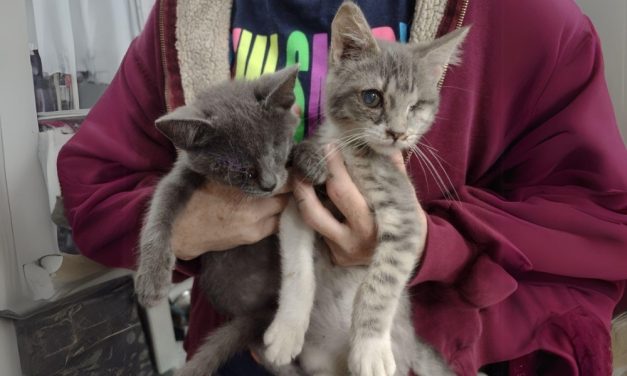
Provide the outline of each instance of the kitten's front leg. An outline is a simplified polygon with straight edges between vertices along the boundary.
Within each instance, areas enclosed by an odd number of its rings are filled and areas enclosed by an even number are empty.
[[[267,347],[265,353],[266,358],[271,362],[277,365],[284,365],[289,363],[301,352],[309,322],[314,300],[315,286],[313,255],[315,236],[314,231],[305,224],[301,218],[295,201],[292,197],[281,216],[279,233],[281,260],[281,284],[278,309],[274,319],[264,335],[264,342]]]
[[[139,302],[142,306],[149,307],[155,306],[165,298],[169,289],[172,271],[174,265],[175,259],[167,244],[169,244],[169,237],[165,232],[170,232],[161,226],[155,225],[151,226],[149,222],[146,230],[142,232],[142,239],[140,243],[140,264],[138,268],[135,280],[135,288]]]
[[[184,204],[185,200],[189,193],[174,183],[177,179],[176,174],[170,173],[158,185],[152,198],[145,222],[140,235],[139,253],[139,264],[135,280],[135,289],[140,304],[147,307],[155,306],[166,297],[171,283],[171,276],[175,261],[174,255],[170,247],[171,235],[171,226],[173,219],[177,212],[177,208]]]
[[[374,183],[379,185],[372,196],[371,203],[374,209],[378,235],[372,262],[368,269],[367,276],[359,288],[355,299],[351,330],[351,347],[349,355],[349,368],[352,374],[358,376],[393,376],[396,370],[391,341],[391,329],[401,295],[409,278],[425,242],[426,231],[413,194],[414,190],[408,179],[399,173],[394,176],[388,176]]]

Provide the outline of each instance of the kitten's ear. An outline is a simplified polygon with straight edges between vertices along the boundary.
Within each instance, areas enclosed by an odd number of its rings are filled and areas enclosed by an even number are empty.
[[[330,51],[331,63],[335,64],[339,63],[343,60],[357,60],[366,54],[379,53],[379,48],[366,19],[360,8],[351,1],[346,1],[339,8],[332,22],[331,29],[331,46]]]
[[[458,65],[461,61],[461,46],[471,27],[466,26],[445,35],[427,44],[419,45],[416,50],[419,57],[433,73],[433,75],[439,79],[443,73],[446,66],[451,65]]]
[[[263,102],[265,106],[270,108],[275,107],[280,107],[284,109],[289,110],[295,101],[294,88],[299,69],[299,65],[295,65],[281,69],[274,73],[265,75],[259,78],[257,88],[254,90],[258,100]]]
[[[180,107],[173,111],[157,119],[155,125],[166,137],[172,141],[175,146],[183,150],[205,145],[210,141],[214,133],[214,128],[209,119],[202,117],[204,116],[200,111],[190,105]]]

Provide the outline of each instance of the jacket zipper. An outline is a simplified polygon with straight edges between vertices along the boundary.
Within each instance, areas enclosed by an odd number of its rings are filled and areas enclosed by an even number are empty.
[[[171,107],[169,101],[170,94],[169,89],[169,76],[166,55],[165,27],[165,4],[167,0],[162,0],[160,5],[159,14],[159,32],[162,64],[164,72],[165,104],[167,113],[171,111]]]
[[[456,25],[456,29],[458,29],[462,27],[463,26],[463,22],[465,18],[469,3],[470,0],[462,0],[462,8],[461,8],[459,17],[458,21]]]
[[[461,6],[459,17],[455,26],[456,30],[462,28],[463,24],[466,14],[470,0],[462,0],[462,8]],[[442,76],[438,82],[438,90],[441,90],[444,81],[449,67],[448,63],[444,68],[444,72],[443,72]]]

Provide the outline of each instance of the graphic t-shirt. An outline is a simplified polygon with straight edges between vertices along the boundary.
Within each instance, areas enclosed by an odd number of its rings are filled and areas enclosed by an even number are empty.
[[[234,0],[232,15],[231,46],[232,70],[235,78],[254,79],[265,73],[270,73],[298,62],[300,70],[295,89],[296,103],[301,107],[301,120],[296,135],[296,139],[302,139],[304,135],[312,132],[323,119],[323,102],[324,82],[327,70],[327,61],[331,23],[336,12],[344,0]],[[356,2],[364,13],[376,38],[406,42],[416,0],[362,0]]]

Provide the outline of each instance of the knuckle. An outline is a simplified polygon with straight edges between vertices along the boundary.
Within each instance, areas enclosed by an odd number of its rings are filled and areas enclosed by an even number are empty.
[[[359,235],[362,241],[366,246],[375,241],[376,239],[376,229],[373,222],[369,222],[365,223],[361,223],[359,227]]]
[[[332,259],[333,263],[339,266],[349,266],[351,257],[343,247],[338,244],[331,241],[330,243],[327,239],[327,243]]]
[[[289,202],[290,195],[283,194],[282,195],[274,197],[273,196],[273,200],[277,202],[279,207],[281,208],[285,208]]]
[[[347,266],[346,258],[340,255],[335,252],[331,251],[331,258],[333,263],[338,266]]]
[[[335,265],[342,267],[345,267],[350,266],[344,259],[340,258],[336,258],[335,263]]]

